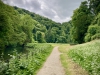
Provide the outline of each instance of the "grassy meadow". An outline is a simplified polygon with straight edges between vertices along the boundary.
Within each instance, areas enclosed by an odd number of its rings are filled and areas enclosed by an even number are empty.
[[[77,45],[71,48],[68,53],[69,57],[71,57],[73,61],[74,61],[79,64],[82,68],[88,71],[90,75],[100,75],[100,40],[96,40],[83,44]]]
[[[88,72],[85,70],[80,67],[82,66],[80,66],[71,59],[68,55],[70,48],[74,47],[72,46],[71,46],[68,44],[54,44],[58,46],[59,46],[59,50],[61,53],[60,58],[62,65],[64,68],[66,75],[81,75],[85,74],[83,75],[88,75]]]

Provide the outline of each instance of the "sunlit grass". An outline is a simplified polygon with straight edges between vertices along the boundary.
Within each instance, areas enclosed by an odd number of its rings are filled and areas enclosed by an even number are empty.
[[[68,63],[70,63],[66,60],[68,59],[67,54],[67,50],[66,49],[70,46],[67,44],[63,44],[59,45],[59,50],[61,53],[60,58],[62,65],[64,68],[66,75],[70,75],[70,73],[68,69]]]
[[[71,58],[85,69],[92,75],[100,75],[100,40],[97,40],[87,43],[79,45],[77,45],[71,49],[70,50],[68,54]]]
[[[59,51],[61,52],[60,59],[63,67],[64,67],[66,75],[88,75],[88,73],[84,70],[76,63],[73,61],[72,60],[67,54],[68,54],[69,50],[72,46],[71,46],[68,44],[60,44],[59,47]]]

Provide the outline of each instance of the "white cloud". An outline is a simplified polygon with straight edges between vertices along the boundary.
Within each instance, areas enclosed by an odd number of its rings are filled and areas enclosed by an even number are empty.
[[[61,22],[61,23],[63,22],[67,22],[71,20],[71,18],[69,17],[67,17],[63,19],[62,20],[59,16],[55,16],[53,20],[57,22]]]
[[[83,0],[3,0],[4,2],[8,4],[13,6],[17,6],[23,8],[24,8],[31,11],[41,15],[49,18],[57,22],[65,22],[70,20],[71,18],[69,17],[71,17],[73,13],[73,9],[74,10],[79,7],[79,6],[81,2],[81,1],[85,1]]]
[[[55,10],[51,9],[52,12],[56,15],[57,15],[57,12]]]
[[[41,5],[41,9],[43,10],[47,9],[47,8],[46,4],[42,1],[39,1],[39,2]]]

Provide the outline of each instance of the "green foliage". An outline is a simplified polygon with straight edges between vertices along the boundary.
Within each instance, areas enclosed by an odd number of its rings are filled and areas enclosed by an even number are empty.
[[[90,40],[100,39],[100,35],[99,37],[100,33],[100,23],[99,25],[100,18],[100,14],[98,14],[95,18],[92,24],[94,25],[90,25],[88,28],[87,33],[85,37],[85,42],[92,41]]]
[[[85,42],[87,42],[91,41],[91,34],[89,33],[85,36],[84,40],[85,38]]]
[[[100,13],[98,13],[97,17],[96,15],[92,23],[94,26],[94,24],[98,24],[100,27]]]
[[[71,37],[71,29],[73,26],[72,25],[72,21],[68,21],[70,22],[66,22],[62,23],[61,31],[62,30],[61,32],[64,32],[59,35],[63,36],[67,38],[66,39],[65,43],[71,43],[72,42]],[[62,34],[63,34],[64,35],[62,35]]]
[[[59,36],[57,40],[57,43],[66,43],[66,37],[62,36]]]
[[[25,39],[25,43],[30,42],[31,44],[33,36],[32,31],[34,29],[34,25],[35,21],[30,17],[32,16],[26,15],[22,15],[21,20],[21,24],[22,30],[27,36],[26,41]]]
[[[53,28],[49,28],[49,29],[46,33],[46,38],[47,42],[51,43],[55,43],[56,42],[58,37],[58,32],[57,34],[58,30],[58,27],[51,27]]]
[[[10,31],[9,30],[10,29],[10,24],[9,24],[9,17],[4,15],[6,15],[5,13],[0,13],[0,39],[2,42],[0,42],[0,46],[5,45],[8,43],[6,42],[6,37],[7,37],[7,35],[9,35],[10,34]],[[9,29],[8,29],[9,28]],[[5,40],[5,41],[4,40]],[[2,45],[1,44],[2,44]]]
[[[94,35],[91,37],[91,40],[100,39],[100,33],[98,33]]]
[[[13,38],[13,35],[17,33],[18,26],[17,28],[16,23],[15,19],[16,21],[19,17],[17,13],[18,12],[15,12],[13,8],[0,2],[1,6],[0,4],[0,11],[3,11],[1,12],[0,13],[0,39],[2,42],[1,41],[0,44],[2,43],[2,44],[4,47],[10,45],[8,44],[12,44],[12,43],[10,43],[15,41],[15,43],[13,43],[13,45],[17,44],[16,40],[13,41],[11,39]],[[19,21],[19,20],[18,19],[18,21]],[[10,41],[10,40],[11,40],[11,41]]]
[[[92,18],[90,11],[88,9],[88,5],[87,1],[85,1],[81,3],[80,7],[75,10],[73,15],[72,18],[72,22],[73,26],[72,30],[71,34],[72,32],[71,36],[72,34],[72,39],[77,42],[79,43],[83,43],[84,41],[85,34],[87,31],[89,24],[90,26],[91,20],[91,16]]]
[[[35,41],[41,42],[37,40],[37,31],[38,32],[42,32],[43,36],[42,37],[46,36],[45,37],[45,38],[44,42],[45,41],[48,43],[53,43],[57,42],[58,41],[56,40],[61,38],[57,36],[62,36],[66,38],[64,39],[69,39],[63,43],[68,42],[70,42],[70,34],[69,36],[70,32],[69,34],[71,27],[71,20],[70,22],[66,22],[61,25],[60,23],[57,23],[49,19],[39,15],[32,12],[29,12],[28,10],[17,8],[19,7],[14,7],[16,11],[17,10],[19,13],[19,14],[23,15],[21,14],[27,14],[31,16],[35,21],[36,19],[36,24],[34,26],[33,33]],[[38,38],[38,39],[42,39],[40,38]]]
[[[39,15],[32,12],[30,12],[27,10],[19,8],[15,6],[13,7],[3,3],[4,2],[0,1],[0,11],[3,11],[1,12],[0,13],[0,54],[6,49],[4,48],[11,47],[16,47],[20,46],[24,48],[27,43],[35,42],[39,42],[42,43],[46,42],[50,43],[49,42],[53,43],[57,42],[64,43],[69,42],[70,39],[69,34],[69,33],[71,26],[70,22],[63,23],[61,26],[61,23],[57,23],[49,19]],[[67,41],[65,40],[68,39]]]
[[[46,42],[44,38],[45,38],[45,34],[43,32],[37,31],[36,34],[36,41],[38,41],[40,43],[45,43]]]
[[[99,37],[99,30],[100,30],[98,26],[98,29],[95,25],[99,26],[100,24],[100,13],[99,15],[100,9],[100,3],[99,5],[100,1],[96,0],[87,0],[89,1],[85,1],[81,3],[80,7],[75,10],[73,15],[72,18],[72,22],[73,26],[71,30],[71,39],[73,42],[82,43],[83,43],[85,38],[85,42],[87,42],[92,40],[100,38]]]
[[[50,53],[52,50],[52,46],[48,44],[37,44],[29,43],[31,44],[27,44],[28,50],[29,51],[25,54],[18,54],[16,50],[15,50],[13,55],[9,55],[12,57],[9,61],[7,64],[7,62],[5,63],[4,61],[0,61],[0,75],[15,75],[13,74],[20,75],[32,75],[36,74],[36,71],[42,66],[44,61],[45,61],[47,57]]]
[[[92,41],[92,42],[80,45],[78,45],[74,47],[71,49],[70,50],[68,54],[71,58],[85,69],[92,75],[99,75],[100,73],[100,58],[99,60],[100,56],[100,40],[94,40],[96,41]]]
[[[92,13],[96,15],[100,12],[100,1],[98,0],[88,0],[89,2],[89,8]]]
[[[33,33],[35,41],[41,42],[39,41],[38,40],[39,39],[42,39],[41,43],[46,42],[45,37],[45,33],[47,30],[45,26],[40,24],[41,23],[36,22],[35,26],[33,30]],[[39,37],[38,36],[37,33],[40,32],[41,33],[41,37]],[[38,38],[37,40],[37,38],[38,37]]]

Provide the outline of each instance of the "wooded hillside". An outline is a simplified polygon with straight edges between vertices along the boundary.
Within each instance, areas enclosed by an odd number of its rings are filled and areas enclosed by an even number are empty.
[[[5,48],[10,47],[15,47],[19,46],[23,47],[28,43],[82,43],[90,41],[95,39],[99,39],[100,37],[100,5],[100,1],[96,0],[90,0],[82,2],[80,6],[73,12],[72,20],[68,22],[60,23],[55,22],[50,19],[47,18],[34,13],[24,9],[16,7],[16,6],[13,7],[6,4],[5,4],[0,0],[0,50],[5,50]]]

